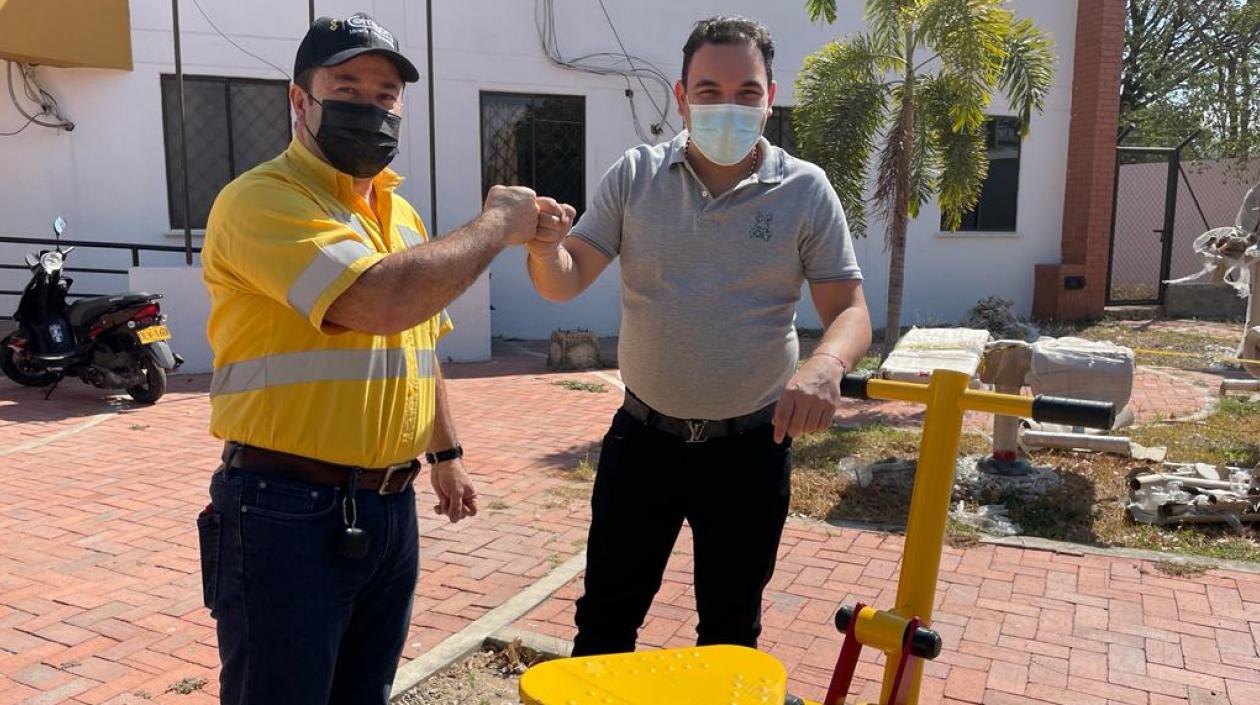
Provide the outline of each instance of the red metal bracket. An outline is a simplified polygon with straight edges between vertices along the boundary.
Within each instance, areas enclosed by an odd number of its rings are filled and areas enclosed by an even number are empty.
[[[896,705],[898,693],[901,688],[903,680],[910,657],[911,642],[921,623],[919,617],[914,617],[909,622],[904,633],[897,669],[891,688],[888,705]]]
[[[842,705],[849,692],[862,647],[856,636],[857,616],[866,605],[859,602],[854,608],[853,617],[847,626],[844,640],[824,703],[824,705]]]

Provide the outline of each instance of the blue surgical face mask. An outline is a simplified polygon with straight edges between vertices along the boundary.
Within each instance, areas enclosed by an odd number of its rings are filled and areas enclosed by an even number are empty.
[[[709,161],[722,166],[732,166],[739,163],[752,152],[761,136],[766,110],[762,107],[741,106],[729,104],[690,105],[690,137],[692,142]]]

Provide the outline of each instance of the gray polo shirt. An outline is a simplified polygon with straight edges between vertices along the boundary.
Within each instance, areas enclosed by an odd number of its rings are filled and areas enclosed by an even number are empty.
[[[685,159],[686,131],[670,142],[631,149],[605,174],[591,204],[571,232],[611,258],[621,257],[622,307],[619,360],[626,387],[659,413],[686,419],[723,419],[746,414],[776,401],[796,368],[799,347],[794,321],[802,284],[862,278],[839,199],[821,169],[761,140],[763,159],[757,173],[713,199]]]

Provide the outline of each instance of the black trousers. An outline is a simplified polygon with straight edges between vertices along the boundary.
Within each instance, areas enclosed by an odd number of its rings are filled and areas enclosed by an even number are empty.
[[[693,532],[695,593],[699,618],[697,645],[732,644],[755,647],[759,636],[762,594],[773,573],[790,497],[790,440],[776,444],[770,427],[696,444],[651,428],[619,410],[604,440],[594,485],[584,595],[577,601],[574,656],[634,651],[638,632],[657,591],[684,518]]]

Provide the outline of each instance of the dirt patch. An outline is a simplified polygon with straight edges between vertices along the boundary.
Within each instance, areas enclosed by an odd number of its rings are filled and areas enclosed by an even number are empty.
[[[519,705],[519,676],[529,667],[542,660],[540,655],[515,642],[502,649],[487,649],[473,654],[428,678],[393,701],[394,705]]]

